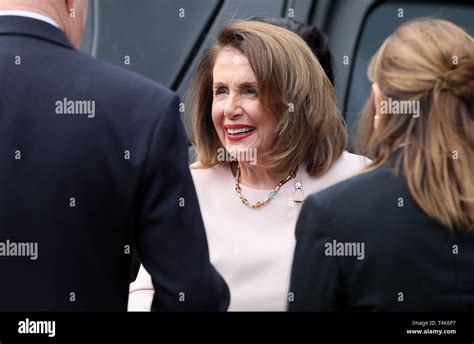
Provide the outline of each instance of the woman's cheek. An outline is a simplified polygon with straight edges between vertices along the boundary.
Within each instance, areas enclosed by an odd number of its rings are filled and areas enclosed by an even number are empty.
[[[214,126],[214,128],[221,142],[223,142],[224,139],[225,141],[225,133],[223,127],[223,115],[220,115],[219,110],[213,106],[212,113],[212,119]]]

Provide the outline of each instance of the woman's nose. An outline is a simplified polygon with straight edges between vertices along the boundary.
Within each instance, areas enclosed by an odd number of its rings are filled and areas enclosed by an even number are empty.
[[[243,111],[240,105],[240,100],[239,102],[238,96],[230,95],[225,105],[224,114],[226,117],[231,118],[237,116],[243,115]]]

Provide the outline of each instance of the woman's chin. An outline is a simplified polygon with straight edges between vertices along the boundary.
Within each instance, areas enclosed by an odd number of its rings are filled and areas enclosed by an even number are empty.
[[[241,144],[232,144],[227,143],[226,148],[227,151],[234,161],[244,162],[248,162],[252,164],[256,164],[257,158],[257,147]]]
[[[239,144],[231,143],[228,142],[226,145],[226,149],[229,153],[246,151],[250,150],[254,150],[257,149],[253,147],[248,145],[243,144]]]

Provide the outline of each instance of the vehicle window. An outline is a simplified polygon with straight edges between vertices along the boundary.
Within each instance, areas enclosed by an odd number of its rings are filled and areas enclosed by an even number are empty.
[[[97,57],[129,69],[170,87],[182,69],[195,44],[199,42],[201,34],[212,15],[214,9],[218,4],[219,0],[201,0],[197,1],[179,0],[140,0],[138,5],[135,0],[101,0],[95,2],[95,39],[92,53]]]
[[[450,3],[428,3],[424,2],[416,3],[407,3],[392,2],[381,4],[372,10],[366,19],[365,23],[362,27],[358,45],[355,50],[354,61],[348,95],[346,99],[345,110],[346,119],[348,126],[349,134],[353,135],[359,115],[362,110],[369,95],[371,86],[367,78],[367,69],[370,59],[387,36],[388,36],[401,24],[406,21],[417,17],[430,16],[448,20],[462,27],[472,35],[474,32],[474,6]],[[399,17],[399,13],[403,13],[403,17]]]

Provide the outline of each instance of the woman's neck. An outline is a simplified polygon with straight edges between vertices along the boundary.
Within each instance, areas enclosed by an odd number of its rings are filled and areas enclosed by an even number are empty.
[[[264,167],[260,165],[253,165],[247,162],[240,162],[240,178],[241,184],[252,188],[259,189],[270,190],[275,188],[282,179],[287,176],[277,176],[271,173]],[[234,167],[237,168],[237,165]]]

